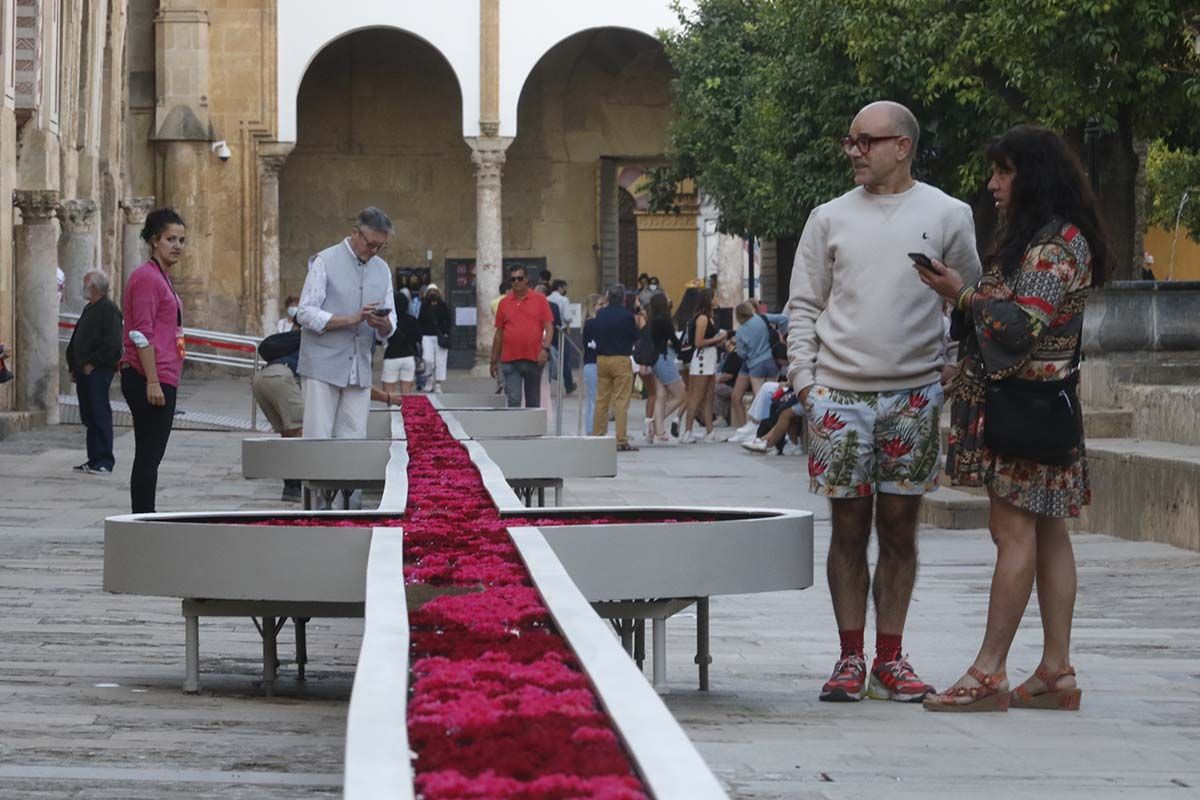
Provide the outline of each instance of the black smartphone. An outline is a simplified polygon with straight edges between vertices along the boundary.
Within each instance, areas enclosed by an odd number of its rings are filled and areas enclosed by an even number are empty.
[[[384,317],[388,316],[390,312],[389,309],[383,308],[374,308],[371,313],[375,316],[380,317]]]
[[[918,252],[913,252],[907,254],[912,261],[920,267],[928,271],[936,273],[936,271],[930,259],[926,254]]]

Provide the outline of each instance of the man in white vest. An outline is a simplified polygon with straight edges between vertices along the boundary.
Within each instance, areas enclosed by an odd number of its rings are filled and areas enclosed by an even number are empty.
[[[393,225],[386,213],[371,206],[360,213],[349,237],[311,257],[296,317],[302,328],[298,373],[302,379],[304,398],[303,435],[307,438],[365,438],[372,385],[371,349],[375,343],[384,345],[397,326],[390,268],[379,255],[386,247]]]

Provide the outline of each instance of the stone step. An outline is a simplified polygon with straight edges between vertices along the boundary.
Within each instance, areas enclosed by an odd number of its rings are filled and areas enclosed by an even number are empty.
[[[1108,438],[1130,437],[1188,445],[1200,445],[1200,385],[1181,385],[1175,386],[1136,384],[1118,386],[1117,395],[1120,405],[1131,410],[1131,426],[1127,431],[1111,434]]]
[[[46,421],[46,414],[42,411],[13,411],[9,412],[0,412],[0,440],[4,440],[17,433],[35,428],[45,427]]]
[[[926,495],[921,507],[921,524],[951,530],[965,530],[986,529],[988,525],[989,502],[986,496],[967,491],[962,487],[943,486],[934,492]]]
[[[1127,408],[1084,408],[1084,427],[1086,440],[1129,437],[1134,436],[1135,412]],[[941,419],[942,450],[944,455],[947,446],[949,423],[949,413],[943,412]]]
[[[251,419],[248,417],[182,410],[177,412],[173,425],[174,430],[213,431],[252,431]],[[78,398],[70,395],[59,395],[60,424],[81,424]],[[132,417],[126,402],[114,399],[110,401],[112,409],[114,427],[132,427]],[[263,414],[258,417],[257,433],[269,433],[271,429]]]

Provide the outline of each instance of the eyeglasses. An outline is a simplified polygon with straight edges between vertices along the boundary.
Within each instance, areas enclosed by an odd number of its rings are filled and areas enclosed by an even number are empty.
[[[514,275],[510,276],[510,280],[514,282],[523,282],[527,279],[525,275]]]
[[[843,151],[848,155],[853,155],[853,150],[857,148],[860,154],[867,155],[874,144],[879,142],[904,138],[903,135],[872,136],[868,134],[860,134],[856,137],[846,137],[840,140]]]
[[[373,253],[381,253],[387,249],[387,241],[385,240],[381,242],[373,242],[365,235],[361,229],[355,227],[355,230],[363,241],[368,252]]]

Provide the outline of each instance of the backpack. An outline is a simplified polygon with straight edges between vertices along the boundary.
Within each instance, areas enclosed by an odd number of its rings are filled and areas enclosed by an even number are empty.
[[[641,366],[652,367],[658,360],[659,356],[655,344],[650,324],[645,324],[639,333],[633,352],[634,362]]]
[[[680,345],[680,349],[677,355],[680,361],[685,364],[690,364],[693,359],[695,352],[695,348],[692,343],[692,339],[694,331],[694,321],[685,324],[682,334],[678,338]]]

